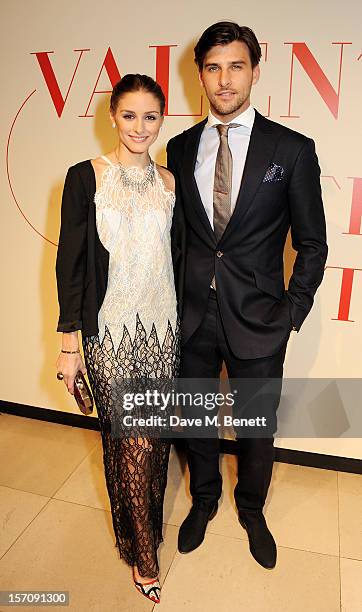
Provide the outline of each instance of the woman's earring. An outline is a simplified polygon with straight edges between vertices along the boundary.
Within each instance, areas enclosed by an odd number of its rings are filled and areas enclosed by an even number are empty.
[[[115,129],[116,125],[113,121],[112,126],[113,129],[114,127]]]

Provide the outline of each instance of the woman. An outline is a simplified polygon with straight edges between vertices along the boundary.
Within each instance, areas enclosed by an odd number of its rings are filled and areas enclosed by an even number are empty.
[[[150,160],[149,148],[156,140],[163,122],[165,99],[160,86],[148,76],[128,74],[116,84],[111,95],[110,116],[112,127],[117,131],[118,145],[108,155],[76,164],[68,170],[63,193],[61,230],[56,264],[60,315],[57,331],[62,332],[62,349],[56,365],[70,393],[74,393],[74,379],[77,371],[87,372],[96,402],[102,438],[105,474],[116,540],[120,555],[133,569],[134,582],[139,591],[154,602],[159,602],[160,592],[158,573],[157,549],[162,539],[163,505],[170,445],[167,439],[142,435],[122,429],[115,434],[112,430],[114,413],[121,410],[122,382],[143,378],[172,380],[177,374],[179,359],[179,337],[172,263],[170,231],[175,197],[175,183],[171,173]],[[78,330],[82,331],[85,366],[79,353]]]

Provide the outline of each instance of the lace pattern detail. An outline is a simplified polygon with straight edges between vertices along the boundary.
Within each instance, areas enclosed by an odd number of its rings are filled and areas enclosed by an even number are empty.
[[[176,298],[173,280],[173,272],[170,241],[170,233],[175,196],[173,192],[165,190],[162,178],[155,169],[155,180],[149,183],[143,194],[126,187],[121,179],[118,165],[109,165],[104,172],[99,190],[95,194],[97,230],[101,241],[110,254],[108,286],[106,295],[99,313],[99,335],[102,340],[107,325],[116,347],[120,344],[126,328],[131,338],[135,337],[137,322],[136,313],[138,313],[148,335],[154,326],[160,338],[165,338],[169,323],[174,331],[176,324]],[[140,181],[144,175],[144,170],[134,167],[125,169],[131,181]]]
[[[126,375],[124,391],[140,392],[139,382],[142,377],[173,380],[179,371],[179,323],[174,334],[170,326],[162,347],[155,331],[148,338],[138,316],[136,336],[133,343],[127,330],[120,345],[116,351],[108,328],[101,343],[98,335],[83,337],[83,344],[85,363],[97,407],[103,444],[103,458],[107,488],[111,506],[112,520],[118,549],[121,557],[130,565],[137,565],[141,576],[157,577],[159,570],[157,555],[157,549],[162,540],[163,506],[167,475],[170,441],[159,436],[151,436],[136,430],[118,431],[114,436],[114,419],[121,416],[119,403],[122,395],[122,377]]]

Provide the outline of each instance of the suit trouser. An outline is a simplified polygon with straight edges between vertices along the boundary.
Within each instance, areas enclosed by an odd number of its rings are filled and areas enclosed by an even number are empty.
[[[276,423],[276,412],[280,399],[286,343],[277,354],[264,358],[243,360],[236,357],[231,351],[223,328],[215,291],[211,290],[206,313],[200,326],[183,347],[181,355],[181,378],[218,379],[224,360],[227,370],[229,379],[238,379],[240,398],[245,391],[244,387],[248,388],[253,379],[266,381],[270,377],[273,381],[272,393],[266,395],[262,401],[268,401],[268,413],[273,415]],[[235,502],[239,511],[252,512],[263,508],[270,483],[275,452],[273,435],[268,433],[268,437],[245,437],[241,431],[236,431],[238,450],[238,481],[234,491]],[[190,474],[190,491],[194,501],[206,503],[210,508],[220,498],[222,489],[222,480],[219,468],[219,438],[215,437],[191,438],[187,439],[187,455]],[[253,414],[252,403],[258,401],[258,394],[250,401],[250,391],[245,403],[248,407],[247,412],[249,416]]]

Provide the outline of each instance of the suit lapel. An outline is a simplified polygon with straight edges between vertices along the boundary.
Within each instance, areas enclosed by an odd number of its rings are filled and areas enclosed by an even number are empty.
[[[185,145],[183,168],[184,168],[184,182],[187,192],[190,196],[191,205],[192,205],[213,244],[216,244],[216,238],[212,229],[199,192],[194,174],[200,140],[203,129],[208,119],[204,119],[188,132]]]
[[[220,241],[221,244],[233,230],[240,226],[240,221],[249,209],[252,203],[257,190],[264,177],[266,171],[272,159],[279,135],[275,133],[266,119],[256,111],[254,123],[251,135],[241,184],[234,211]]]

